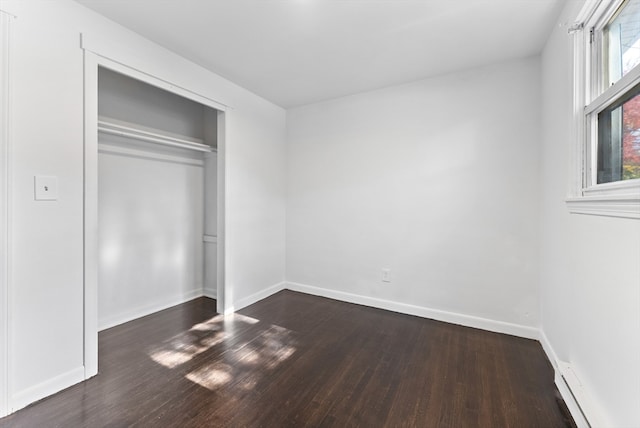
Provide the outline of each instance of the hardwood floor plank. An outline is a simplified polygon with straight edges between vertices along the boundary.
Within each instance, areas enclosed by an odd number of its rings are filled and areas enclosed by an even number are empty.
[[[0,420],[0,427],[420,427],[566,427],[566,422],[557,404],[552,370],[539,343],[533,341],[283,290],[229,317],[215,314],[215,300],[201,298],[99,333],[100,375],[39,402]]]

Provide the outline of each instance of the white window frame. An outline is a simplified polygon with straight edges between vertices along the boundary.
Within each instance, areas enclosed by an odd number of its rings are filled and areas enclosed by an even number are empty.
[[[617,101],[636,85],[640,83],[640,66],[636,67],[610,87],[603,89],[602,62],[603,29],[624,0],[588,0],[577,18],[577,24],[570,29],[574,39],[574,74],[573,78],[574,88],[575,148],[572,158],[572,176],[569,193],[566,203],[571,213],[640,219],[640,179],[627,180],[598,184],[596,179],[597,127],[598,114]]]

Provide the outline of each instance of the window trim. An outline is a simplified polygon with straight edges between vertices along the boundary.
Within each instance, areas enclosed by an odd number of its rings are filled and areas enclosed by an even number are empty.
[[[587,0],[577,19],[577,23],[569,29],[573,36],[573,95],[574,133],[575,147],[572,154],[570,187],[566,201],[570,213],[640,219],[640,179],[626,180],[600,184],[595,184],[595,157],[597,141],[592,136],[597,134],[597,115],[624,96],[631,88],[640,83],[640,66],[636,67],[610,87],[603,89],[602,69],[601,64],[603,42],[602,31],[624,0]],[[595,48],[590,46],[595,42]]]

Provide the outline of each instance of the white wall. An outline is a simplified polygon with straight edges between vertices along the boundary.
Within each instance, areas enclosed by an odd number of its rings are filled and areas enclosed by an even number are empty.
[[[101,135],[99,158],[99,233],[98,325],[101,330],[202,295],[204,270],[203,258],[204,200],[204,158],[193,159],[190,152],[176,149],[173,154],[175,161],[153,159],[159,149],[117,137]],[[139,153],[148,153],[148,157],[123,155],[116,149],[122,145],[139,148]],[[109,144],[114,139],[117,143]]]
[[[284,166],[285,114],[284,110],[136,35],[71,1],[8,1],[2,4],[16,14],[12,117],[13,121],[12,162],[13,168],[12,281],[10,285],[10,359],[10,401],[14,409],[80,380],[83,375],[83,53],[80,47],[80,33],[84,32],[116,48],[119,60],[231,107],[228,111],[226,159],[226,222],[227,254],[226,277],[231,303],[282,282],[284,278]],[[33,202],[33,177],[40,174],[58,176],[60,196],[57,202]]]
[[[519,60],[288,110],[287,280],[291,288],[337,296],[355,301],[530,336],[538,322],[538,166],[540,105],[539,59]],[[381,282],[381,268],[391,268],[391,284]]]
[[[542,60],[543,104],[541,242],[540,280],[542,329],[550,347],[560,360],[571,364],[606,425],[612,427],[640,427],[640,224],[637,220],[569,214],[564,201],[567,194],[569,178],[569,155],[573,147],[572,112],[572,41],[565,26],[556,26],[544,50]],[[581,6],[582,1],[569,1],[560,19],[560,24],[573,23]]]
[[[188,137],[194,139],[203,140],[205,132],[204,115],[205,106],[196,102],[102,67],[99,69],[98,86],[98,114],[107,118],[128,122],[177,135],[182,138]],[[216,123],[216,117],[208,113],[207,120]]]
[[[82,57],[78,50],[78,39],[65,24],[73,20],[73,8],[51,3],[18,2],[12,10],[19,17],[15,20],[14,35],[12,120],[13,126],[11,163],[13,168],[12,199],[12,276],[10,286],[10,406],[23,405],[41,390],[49,392],[66,383],[77,379],[83,365],[82,186]],[[33,196],[33,178],[36,174],[58,176],[59,201],[35,202]]]

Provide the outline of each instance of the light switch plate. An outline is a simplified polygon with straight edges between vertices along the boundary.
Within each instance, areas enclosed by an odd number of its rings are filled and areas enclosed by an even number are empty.
[[[40,201],[50,201],[58,199],[58,180],[56,176],[35,176],[35,200]]]

